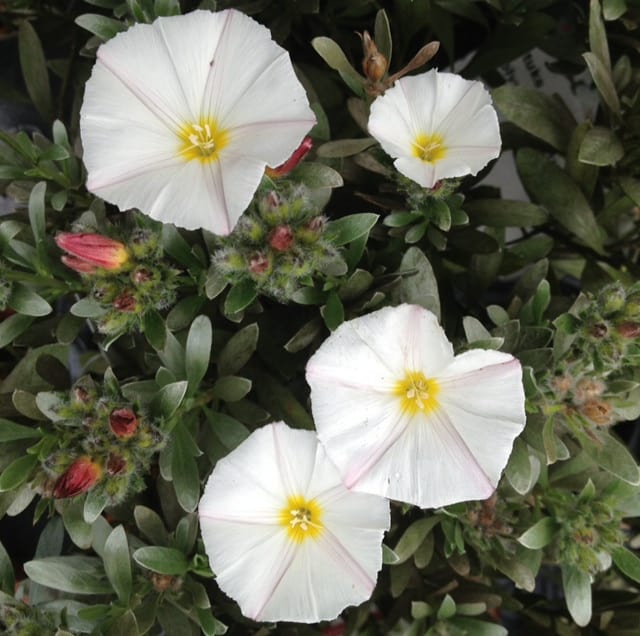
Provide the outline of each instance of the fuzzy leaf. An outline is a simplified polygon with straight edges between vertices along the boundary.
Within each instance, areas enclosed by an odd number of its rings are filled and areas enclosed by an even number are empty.
[[[589,574],[572,566],[561,565],[562,581],[567,607],[573,619],[578,626],[584,627],[590,622],[592,611],[591,584]]]
[[[232,375],[241,370],[250,359],[255,351],[257,346],[259,334],[259,329],[257,323],[253,323],[244,327],[232,336],[225,345],[220,353],[217,363],[219,376]]]
[[[51,120],[53,116],[53,106],[48,72],[44,53],[41,42],[31,23],[25,19],[20,22],[18,33],[18,43],[20,64],[27,92],[38,112],[45,120]]]
[[[11,462],[4,470],[0,476],[0,492],[14,490],[24,483],[30,476],[33,469],[38,464],[38,459],[36,455],[25,455]]]
[[[579,149],[578,160],[589,165],[602,166],[615,165],[624,155],[624,149],[619,139],[610,129],[598,126],[588,130],[585,134]]]
[[[361,213],[344,217],[330,222],[327,226],[327,235],[336,246],[341,246],[351,242],[363,236],[367,236],[369,232],[378,220],[379,215],[371,213]]]
[[[602,98],[611,111],[617,115],[620,115],[620,103],[610,70],[602,62],[594,53],[588,52],[582,55],[586,62],[595,84]]]
[[[95,557],[79,556],[67,556],[49,557],[30,561],[24,564],[24,569],[30,579],[44,586],[67,593],[84,595],[105,594],[113,594],[113,589],[106,577],[101,561]]]
[[[440,521],[439,517],[433,516],[420,519],[411,524],[402,535],[394,549],[394,551],[398,558],[396,565],[401,564],[408,560],[416,551],[420,546],[426,537]]]
[[[613,561],[618,569],[626,576],[638,583],[640,583],[640,558],[635,554],[626,548],[620,547],[613,550],[612,555]]]
[[[508,84],[493,90],[492,94],[496,107],[512,122],[520,128],[546,142],[559,151],[564,151],[567,147],[575,122],[566,107],[555,98],[534,89]]]
[[[179,425],[174,430],[171,469],[172,467],[172,477],[177,498],[180,505],[186,512],[193,512],[198,504],[200,493],[200,483],[198,469],[192,450],[194,443],[189,433],[184,426]]]
[[[517,167],[525,188],[533,199],[545,206],[556,221],[599,254],[603,254],[602,231],[598,225],[592,209],[579,187],[565,171],[538,151],[526,148],[517,152]]]
[[[134,509],[134,516],[136,524],[139,530],[144,537],[154,544],[163,546],[168,543],[168,533],[160,516],[154,510],[138,504]]]
[[[45,299],[29,288],[19,283],[14,283],[8,305],[18,313],[23,315],[37,317],[45,316],[51,313],[53,310],[51,306]]]
[[[257,295],[255,284],[251,279],[245,279],[233,286],[229,291],[225,299],[224,306],[225,314],[230,315],[236,314],[250,305],[255,299]]]
[[[128,603],[132,589],[132,575],[128,543],[126,533],[123,526],[121,525],[113,530],[107,539],[105,543],[103,560],[106,574],[120,600],[124,603]]]
[[[188,334],[185,349],[185,362],[190,393],[192,394],[197,388],[199,384],[206,374],[209,366],[213,336],[213,332],[210,319],[206,316],[200,315],[193,321]]]
[[[330,38],[322,36],[313,39],[311,43],[313,47],[316,51],[332,69],[337,70],[344,81],[357,95],[363,96],[363,86],[366,79],[358,73],[349,62],[344,53],[338,44]]]
[[[482,199],[465,202],[464,207],[469,216],[470,222],[475,225],[487,225],[493,227],[526,227],[544,224],[548,219],[549,215],[545,209],[529,202],[511,200],[491,199]]]
[[[526,531],[517,539],[519,543],[528,548],[536,550],[544,547],[550,543],[553,539],[555,534],[559,528],[557,523],[552,517],[544,517],[537,522]]]
[[[120,32],[126,30],[126,25],[120,21],[98,14],[84,14],[75,18],[75,23],[82,28],[97,36],[105,42],[110,39]]]
[[[0,443],[18,440],[42,437],[42,432],[35,428],[15,423],[6,419],[0,418]]]
[[[140,565],[152,571],[162,574],[176,576],[180,576],[186,574],[189,564],[184,554],[178,550],[173,548],[153,546],[138,548],[133,554],[134,560]]]

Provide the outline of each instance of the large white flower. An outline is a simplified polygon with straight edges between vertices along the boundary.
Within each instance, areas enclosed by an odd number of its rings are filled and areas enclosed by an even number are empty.
[[[296,77],[287,52],[273,41],[267,29],[238,11],[226,10],[218,13],[195,11],[186,15],[158,18],[152,25],[138,24],[99,47],[96,64],[86,87],[80,123],[89,190],[124,210],[135,206],[153,218],[191,229],[204,228],[219,234],[228,234],[252,198],[267,166],[275,167],[284,162],[297,147],[315,121],[302,86]]]
[[[343,485],[336,467],[329,461],[314,432],[291,429],[279,421],[258,429],[226,457],[218,462],[206,486],[199,508],[201,529],[206,551],[220,588],[239,603],[242,613],[255,620],[313,622],[335,618],[346,606],[363,602],[371,596],[381,566],[383,533],[389,526],[389,503],[382,498],[348,491]]]
[[[369,132],[389,155],[395,158],[394,164],[399,172],[426,188],[432,188],[440,179],[474,175],[500,153],[501,143],[498,119],[489,94],[480,82],[466,80],[459,75],[431,70],[426,73],[397,80],[394,86],[373,102],[368,123]]]
[[[524,396],[519,362],[510,355],[495,351],[471,350],[454,357],[452,346],[432,313],[418,306],[401,305],[382,309],[344,323],[320,346],[307,364],[307,380],[311,388],[312,411],[320,440],[338,468],[347,487],[417,505],[424,508],[489,497],[495,489],[511,452],[513,442],[525,425]]]

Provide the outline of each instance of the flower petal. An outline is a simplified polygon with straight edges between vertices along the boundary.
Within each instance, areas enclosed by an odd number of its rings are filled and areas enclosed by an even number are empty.
[[[199,509],[203,540],[220,588],[237,601],[246,616],[263,621],[289,620],[311,622],[334,618],[346,605],[361,603],[370,596],[381,564],[381,544],[383,532],[389,527],[388,502],[381,498],[350,492],[341,483],[339,474],[312,432],[291,429],[281,422],[268,425],[254,432],[228,456],[218,462],[207,484]],[[320,534],[294,540],[282,522],[282,515],[292,495],[318,502]]]
[[[438,379],[441,390],[438,398],[456,430],[464,440],[473,455],[495,487],[510,455],[515,438],[521,433],[525,426],[524,395],[520,363],[510,355],[494,351],[472,350],[457,357]]]
[[[453,73],[440,73],[433,69],[426,73],[399,79],[394,86],[372,103],[368,130],[380,143],[383,149],[393,158],[397,170],[423,187],[431,188],[441,179],[477,174],[488,162],[499,155],[501,143],[498,121],[489,93],[480,82],[471,82]],[[425,143],[435,144],[428,149],[439,149],[435,155],[427,154],[428,160],[420,157],[417,151]]]
[[[289,158],[315,120],[302,87],[296,77],[287,54],[272,40],[267,29],[235,10],[218,12],[198,11],[185,15],[159,18],[151,25],[137,25],[102,46],[86,91],[81,113],[81,128],[88,189],[124,210],[135,207],[157,219],[191,229],[204,228],[219,234],[228,234],[250,202],[267,165],[276,165]],[[253,51],[255,57],[247,62],[247,50]]]

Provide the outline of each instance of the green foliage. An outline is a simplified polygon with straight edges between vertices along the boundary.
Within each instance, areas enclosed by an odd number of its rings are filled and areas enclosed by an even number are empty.
[[[21,0],[5,3],[0,16],[2,57],[22,80],[10,91],[8,71],[0,70],[0,96],[9,103],[32,105],[37,125],[0,130],[0,191],[17,205],[0,220],[0,517],[23,515],[44,525],[33,558],[22,564],[0,543],[0,632],[11,634],[180,634],[266,633],[298,634],[299,626],[249,625],[217,587],[201,543],[196,511],[205,481],[214,466],[259,427],[273,419],[313,431],[304,368],[316,347],[343,322],[385,305],[417,304],[434,312],[460,352],[479,347],[511,353],[522,362],[528,424],[514,447],[497,490],[490,498],[427,511],[395,504],[383,552],[384,565],[370,603],[342,613],[349,634],[506,634],[501,618],[515,616],[514,633],[628,634],[640,632],[638,531],[640,474],[632,421],[640,417],[640,297],[638,255],[640,192],[639,6],[630,0],[591,0],[588,8],[557,0],[441,0],[389,2],[386,13],[373,1],[206,2],[167,0],[97,0],[68,4]],[[78,122],[81,94],[98,46],[133,25],[197,8],[240,8],[268,26],[295,62],[317,117],[312,155],[286,175],[267,174],[239,224],[227,238],[160,225],[134,209],[122,214],[87,191]],[[482,181],[492,165],[476,176],[441,181],[429,191],[400,175],[366,129],[371,102],[404,73],[447,66],[488,84],[502,123],[503,150],[512,152],[526,201]],[[545,52],[547,70],[573,86],[588,84],[599,104],[588,119],[547,88],[505,83],[504,66],[537,48]],[[120,243],[127,254],[120,268],[64,266],[55,236],[89,232]],[[380,79],[367,76],[357,35],[369,31],[386,63]],[[325,626],[306,626],[304,634],[322,634]]]

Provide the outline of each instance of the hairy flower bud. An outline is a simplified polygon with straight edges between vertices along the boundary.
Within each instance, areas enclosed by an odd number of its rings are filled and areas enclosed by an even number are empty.
[[[272,265],[269,259],[265,254],[257,251],[254,255],[252,255],[249,261],[249,268],[251,272],[256,275],[263,275],[271,269]]]
[[[293,233],[290,227],[286,225],[280,225],[271,232],[268,240],[270,245],[274,250],[282,252],[287,251],[293,243],[294,238]]]
[[[117,311],[124,312],[131,312],[135,311],[137,303],[135,299],[128,290],[126,290],[113,300],[113,306]]]
[[[630,321],[626,321],[616,326],[616,330],[620,336],[626,339],[635,339],[640,337],[640,324]]]
[[[53,491],[53,498],[65,498],[72,497],[87,491],[93,487],[102,476],[102,467],[88,457],[84,456],[75,461],[56,482]]]
[[[109,416],[109,424],[111,429],[116,436],[122,439],[128,439],[134,435],[139,425],[139,419],[133,410],[126,407],[114,409]]]
[[[128,250],[124,244],[108,237],[92,233],[60,233],[55,238],[57,245],[69,254],[62,257],[62,261],[69,267],[81,273],[92,273],[99,268],[114,271],[120,270],[129,258]]]
[[[605,426],[613,422],[613,409],[610,404],[602,400],[595,400],[595,399],[587,402],[581,406],[580,413],[588,419],[599,426]]]

